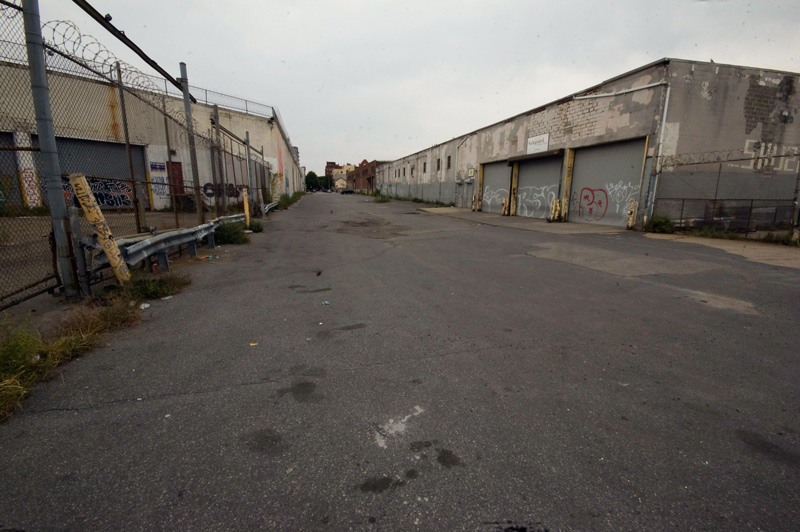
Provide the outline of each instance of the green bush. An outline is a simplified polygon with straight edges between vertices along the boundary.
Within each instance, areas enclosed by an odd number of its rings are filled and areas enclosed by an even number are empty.
[[[216,228],[214,234],[215,244],[218,245],[237,244],[237,245],[250,243],[249,236],[244,233],[244,223],[223,223]]]
[[[149,299],[156,299],[176,294],[191,283],[191,279],[186,276],[171,272],[155,275],[139,270],[132,273],[130,282],[125,284],[123,288],[123,293],[125,298],[130,300]]]
[[[252,219],[250,219],[250,223],[248,228],[254,233],[258,233],[263,232],[264,228],[262,222],[258,220]]]
[[[675,233],[676,229],[674,224],[669,217],[663,216],[654,216],[651,220],[648,229],[651,232],[656,233],[660,233],[671,234]]]
[[[742,235],[732,230],[721,230],[712,226],[706,226],[699,229],[694,229],[690,234],[694,236],[709,238],[728,239],[738,239],[742,237]]]

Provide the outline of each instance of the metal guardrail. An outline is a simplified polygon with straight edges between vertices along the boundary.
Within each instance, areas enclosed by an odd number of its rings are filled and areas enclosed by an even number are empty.
[[[213,234],[215,229],[222,224],[227,223],[243,222],[245,218],[244,214],[237,214],[218,218],[207,223],[196,227],[171,231],[148,237],[120,238],[116,240],[126,264],[131,267],[152,256],[158,256],[160,268],[164,271],[168,271],[168,265],[167,252],[171,249],[187,243],[191,255],[196,255],[196,244],[205,237],[210,237],[209,246],[213,247]],[[97,264],[92,270],[93,274],[109,266],[105,253],[101,253],[95,258]],[[87,247],[99,248],[95,242],[91,242]]]
[[[274,209],[278,204],[278,202],[274,202],[264,206],[264,214],[266,215],[268,214],[270,210]]]

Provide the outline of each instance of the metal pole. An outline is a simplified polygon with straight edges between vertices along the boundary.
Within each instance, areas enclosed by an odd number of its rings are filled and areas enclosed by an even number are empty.
[[[255,175],[254,162],[251,158],[251,151],[249,131],[246,131],[245,139],[246,145],[247,167],[251,206],[251,210],[254,214],[254,217],[260,217],[261,212],[258,200],[258,194],[255,185]]]
[[[192,170],[196,204],[198,211],[198,225],[205,223],[203,203],[200,188],[199,174],[191,110],[191,103],[187,73],[186,64],[181,61],[180,66],[181,77],[180,80],[183,90],[184,105],[188,132],[190,155],[190,159]]]
[[[88,296],[91,295],[90,285],[87,272],[87,265],[83,241],[82,243],[80,220],[77,208],[70,206],[68,210],[73,240],[73,249],[75,253],[78,279],[79,285],[84,294]]]
[[[718,173],[715,190],[715,194],[713,202],[712,215],[712,226],[716,227],[715,223],[716,217],[716,208],[718,192],[720,177],[721,175],[722,163],[720,163]]]
[[[217,144],[217,150],[219,169],[219,179],[222,191],[222,202],[223,214],[228,215],[227,181],[225,173],[224,156],[224,148],[221,141],[218,106],[214,104],[213,108],[214,124],[215,136]]]
[[[792,237],[795,241],[799,241],[796,234],[798,229],[798,223],[800,223],[798,219],[800,212],[800,208],[798,205],[798,197],[800,193],[800,156],[798,159],[798,170],[795,189],[794,194],[793,203],[794,207],[793,211],[792,228]]]
[[[124,135],[130,175],[134,206],[136,229],[136,233],[142,233],[142,226],[146,224],[145,219],[144,206],[140,199],[141,188],[135,178],[131,147],[129,137],[129,133],[123,86],[120,63],[116,61],[115,66],[117,74],[117,82],[121,111]]]
[[[173,209],[175,220],[175,228],[180,227],[178,213],[177,202],[175,196],[175,192],[173,188],[173,181],[170,177],[172,170],[172,160],[169,127],[168,123],[169,121],[167,113],[165,96],[162,96],[162,112],[164,120],[167,152],[167,173],[168,177],[167,179],[168,183],[167,184]]]
[[[41,154],[41,169],[40,176],[47,185],[47,195],[52,221],[57,260],[66,298],[79,298],[80,294],[76,281],[76,276],[72,268],[73,261],[70,252],[70,230],[63,190],[52,115],[41,31],[38,0],[26,0],[23,4],[23,15],[32,94]]]

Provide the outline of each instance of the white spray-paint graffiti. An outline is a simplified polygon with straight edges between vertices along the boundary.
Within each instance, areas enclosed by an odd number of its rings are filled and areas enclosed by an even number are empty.
[[[558,183],[547,186],[532,186],[520,187],[517,194],[518,202],[516,214],[520,216],[545,218],[549,216],[553,200],[557,198],[558,190]]]
[[[493,203],[497,205],[502,205],[503,199],[508,198],[508,190],[501,188],[493,190],[487,185],[484,190],[483,198],[483,202],[487,205],[486,209],[490,210]]]
[[[606,190],[608,194],[608,200],[610,204],[615,206],[615,213],[627,213],[628,206],[631,199],[635,199],[638,195],[640,190],[640,185],[635,185],[629,182],[626,185],[621,179],[617,184],[611,183],[606,184]]]

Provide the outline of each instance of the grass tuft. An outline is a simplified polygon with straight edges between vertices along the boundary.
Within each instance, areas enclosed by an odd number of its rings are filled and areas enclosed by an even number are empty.
[[[222,245],[235,244],[237,245],[250,243],[250,237],[244,233],[244,223],[223,223],[216,228],[214,234],[215,245]]]
[[[665,216],[653,216],[646,228],[647,231],[655,233],[672,234],[676,232],[676,228],[675,225],[669,217]]]
[[[251,218],[250,223],[248,228],[254,233],[259,233],[263,232],[264,229],[262,221],[252,219]]]
[[[29,322],[16,323],[6,316],[0,324],[0,422],[20,407],[21,401],[33,388],[35,384],[52,376],[56,367],[90,350],[96,346],[102,333],[135,325],[139,320],[139,300],[157,298],[175,294],[190,283],[190,278],[174,273],[166,273],[156,276],[137,270],[132,276],[132,280],[120,289],[111,292],[105,297],[96,297],[74,306],[62,320],[52,337],[44,340]]]

